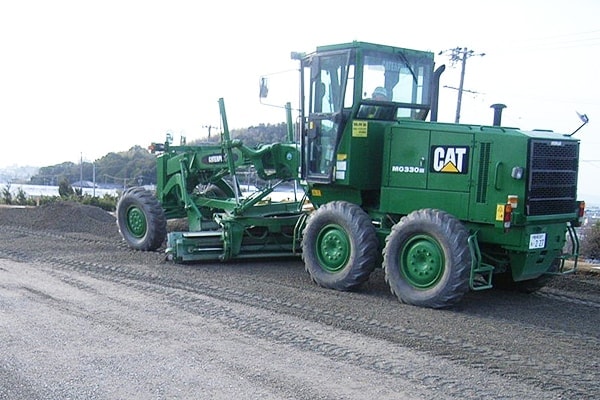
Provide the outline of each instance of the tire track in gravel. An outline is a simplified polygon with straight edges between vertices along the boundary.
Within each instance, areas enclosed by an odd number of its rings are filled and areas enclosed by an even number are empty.
[[[579,296],[575,293],[569,292],[564,292],[558,291],[554,289],[548,288],[543,288],[538,292],[533,295],[549,299],[553,299],[565,302],[579,305],[583,305],[591,308],[600,309],[600,301]]]
[[[14,226],[3,226],[3,231],[13,237],[33,237],[64,240],[75,240],[82,243],[86,243],[102,245],[103,244],[107,245],[112,244],[116,244],[114,240],[80,232],[62,232],[46,230],[35,230],[21,226]],[[124,242],[122,248],[126,247]]]
[[[529,369],[537,370],[539,374],[547,373],[552,370],[529,362],[508,352],[482,348],[457,339],[450,339],[432,335],[428,332],[420,331],[384,324],[374,320],[363,320],[355,316],[313,308],[304,304],[285,302],[275,298],[267,298],[256,294],[209,284],[180,282],[162,277],[158,274],[141,271],[126,267],[83,262],[56,257],[40,259],[31,258],[17,252],[13,257],[22,261],[48,263],[55,269],[80,272],[146,291],[150,290],[167,297],[175,304],[189,312],[208,314],[222,323],[249,334],[292,345],[302,350],[315,352],[338,361],[353,362],[374,371],[394,375],[417,382],[427,381],[438,382],[439,386],[433,388],[466,398],[473,398],[470,386],[458,388],[456,380],[448,379],[446,371],[442,371],[437,375],[430,376],[432,367],[429,362],[419,367],[412,365],[408,371],[403,363],[396,361],[386,361],[385,353],[374,356],[366,356],[354,350],[338,346],[334,343],[328,343],[287,330],[275,321],[266,321],[259,319],[249,319],[243,314],[236,314],[228,307],[216,307],[214,302],[235,303],[254,308],[273,310],[302,318],[308,315],[320,315],[319,321],[332,326],[339,325],[341,320],[347,329],[356,329],[356,325],[377,331],[379,336],[400,344],[407,337],[446,349],[441,353],[450,361],[466,361],[460,354],[466,353],[477,356],[479,363],[471,363],[471,368],[496,372],[500,376],[510,376],[529,385],[535,383],[535,379],[521,379],[518,373],[509,373],[514,369],[503,364],[526,364]],[[544,391],[563,393],[566,389],[558,385],[552,384],[541,387]],[[570,388],[568,393],[585,398],[586,392],[579,393],[575,388]],[[77,288],[83,288],[80,283],[70,278]],[[501,364],[490,368],[493,363]],[[476,389],[481,395],[481,388]],[[451,392],[448,386],[454,387]],[[202,300],[198,300],[198,296],[202,296]]]
[[[46,231],[37,231],[22,227],[10,226],[6,228],[5,232],[12,234],[12,238],[26,237],[30,236],[42,238],[53,238],[66,241],[105,246],[109,248],[133,254],[143,254],[143,253],[132,249],[122,240],[116,241],[95,236],[88,237],[87,235],[79,233],[73,233],[69,234]],[[600,300],[596,299],[589,299],[579,296],[575,293],[571,292],[564,292],[549,288],[543,288],[533,295],[544,297],[596,308],[600,308]],[[156,252],[160,253],[160,249]],[[158,258],[162,258],[161,254]]]
[[[235,303],[256,309],[263,309],[333,326],[337,326],[349,331],[357,331],[387,343],[398,344],[409,342],[427,343],[429,353],[453,362],[459,362],[486,373],[493,372],[498,376],[510,376],[514,380],[539,387],[547,392],[558,396],[567,395],[571,398],[592,398],[588,388],[597,389],[599,384],[593,382],[594,374],[588,380],[577,370],[564,372],[564,379],[539,383],[537,377],[546,375],[557,376],[556,366],[543,364],[525,359],[521,356],[510,351],[478,346],[456,337],[445,337],[425,331],[406,328],[352,315],[314,307],[273,297],[266,297],[256,293],[198,282],[190,283],[167,278],[157,273],[139,270],[134,267],[119,266],[77,261],[64,257],[38,257],[28,251],[0,250],[0,255],[19,261],[50,263],[54,268],[70,270],[93,275],[129,286],[141,285],[140,290],[153,290],[162,295],[166,290],[175,291],[170,297],[173,302],[190,312],[205,313],[206,304],[213,302]],[[277,325],[277,321],[249,320],[242,315],[232,313],[231,309],[214,306],[211,316],[222,322],[248,334],[265,337],[332,358],[367,366],[371,370],[384,373],[393,374],[406,379],[421,380],[431,372],[431,366],[424,366],[425,370],[414,376],[405,371],[402,364],[394,361],[386,362],[385,354],[376,357],[365,355],[354,349],[320,341],[316,338],[303,336]],[[26,229],[17,229],[20,235],[30,234],[40,238],[77,241],[79,235],[49,235],[45,232],[30,232]],[[596,308],[598,302],[582,301],[567,294],[554,295],[541,293],[556,300]],[[447,390],[449,386],[456,388],[456,381],[448,378],[446,372],[426,379],[440,384],[439,389]],[[598,349],[598,338],[581,335],[573,339]],[[455,389],[454,396],[463,395],[469,399],[471,387]],[[540,327],[525,328],[526,333],[540,334]],[[547,330],[547,334],[563,336],[567,333]],[[99,244],[115,245],[114,241],[98,240]],[[91,243],[87,237],[81,237],[81,243]],[[582,390],[579,383],[586,383]],[[202,296],[202,301],[197,300],[198,296]],[[257,284],[265,283],[257,279]]]
[[[362,337],[361,335],[293,316],[276,314],[258,305],[268,299],[213,285],[190,285],[122,267],[75,262],[58,258],[45,260],[44,264],[56,270],[62,270],[69,278],[64,282],[74,282],[78,288],[88,288],[72,277],[71,272],[80,273],[123,285],[145,293],[151,293],[170,304],[187,312],[211,319],[242,333],[324,357],[336,362],[347,364],[395,379],[402,379],[418,385],[424,385],[441,399],[471,399],[490,398],[519,399],[530,396],[541,399],[559,398],[555,393],[543,392],[527,384],[512,383],[510,388],[506,388],[506,378],[495,377],[484,372],[475,372],[466,367],[458,365],[449,360],[441,360],[421,355],[396,344],[381,339]],[[63,303],[60,308],[75,316],[83,316],[84,312]],[[55,300],[38,293],[33,293],[45,302],[59,303]],[[293,307],[314,311],[299,304],[289,304]],[[112,326],[122,331],[127,329],[128,325]],[[365,348],[361,343],[367,340],[371,342],[371,346]],[[131,327],[132,331],[139,332],[139,328]],[[503,392],[501,397],[497,397],[499,389]],[[105,324],[105,320],[97,320],[101,324]],[[375,321],[370,322],[375,325],[380,325]],[[40,259],[32,262],[41,263]]]

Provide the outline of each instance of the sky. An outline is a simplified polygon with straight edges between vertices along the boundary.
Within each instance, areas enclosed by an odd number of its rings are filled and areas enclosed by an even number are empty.
[[[600,63],[600,4],[597,0],[545,1],[525,0],[483,1],[466,0],[417,2],[380,0],[358,1],[236,1],[76,0],[0,0],[0,143],[0,168],[17,165],[47,166],[65,162],[93,161],[109,153],[163,141],[167,132],[193,140],[207,135],[209,126],[220,126],[218,99],[223,97],[230,129],[286,120],[282,108],[262,105],[257,94],[260,76],[268,75],[289,88],[289,98],[273,100],[275,105],[297,100],[297,63],[289,58],[292,51],[312,52],[318,45],[364,41],[435,52],[437,65],[447,64],[441,82],[439,121],[454,122],[460,73],[460,64],[453,65],[446,50],[462,46],[475,54],[467,60],[460,122],[490,125],[493,119],[492,103],[507,104],[502,116],[503,125],[525,129],[547,129],[570,134],[581,124],[577,113],[588,115],[590,122],[575,135],[581,139],[579,195],[600,197],[596,176],[600,173],[600,80],[596,76]]]

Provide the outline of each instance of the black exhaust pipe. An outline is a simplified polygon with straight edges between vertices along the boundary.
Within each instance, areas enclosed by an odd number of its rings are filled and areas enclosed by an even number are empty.
[[[493,126],[500,126],[501,124],[501,117],[503,109],[507,107],[506,105],[502,104],[494,104],[489,107],[494,109],[494,113]]]
[[[445,71],[446,65],[442,65],[436,69],[434,73],[432,84],[431,104],[431,108],[430,121],[433,122],[437,121],[438,115],[439,91],[439,85],[441,74]]]

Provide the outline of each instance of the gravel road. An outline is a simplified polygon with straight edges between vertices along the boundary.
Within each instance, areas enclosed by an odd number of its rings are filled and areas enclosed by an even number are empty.
[[[446,310],[431,310],[400,304],[390,293],[379,270],[356,292],[338,292],[314,286],[298,259],[180,265],[165,262],[163,252],[135,252],[120,239],[113,215],[96,208],[64,202],[35,208],[0,208],[0,399],[434,399],[599,399],[600,387],[600,275],[589,272],[558,278],[538,293],[530,295],[493,290],[468,294],[457,306]]]

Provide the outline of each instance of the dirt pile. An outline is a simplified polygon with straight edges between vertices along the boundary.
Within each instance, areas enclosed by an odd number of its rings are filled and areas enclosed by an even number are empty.
[[[79,203],[66,201],[62,201],[37,207],[0,207],[0,225],[5,225],[20,226],[35,229],[56,231],[63,232],[77,232],[90,233],[104,237],[119,237],[119,234],[115,217],[110,213],[95,206],[84,205]]]

